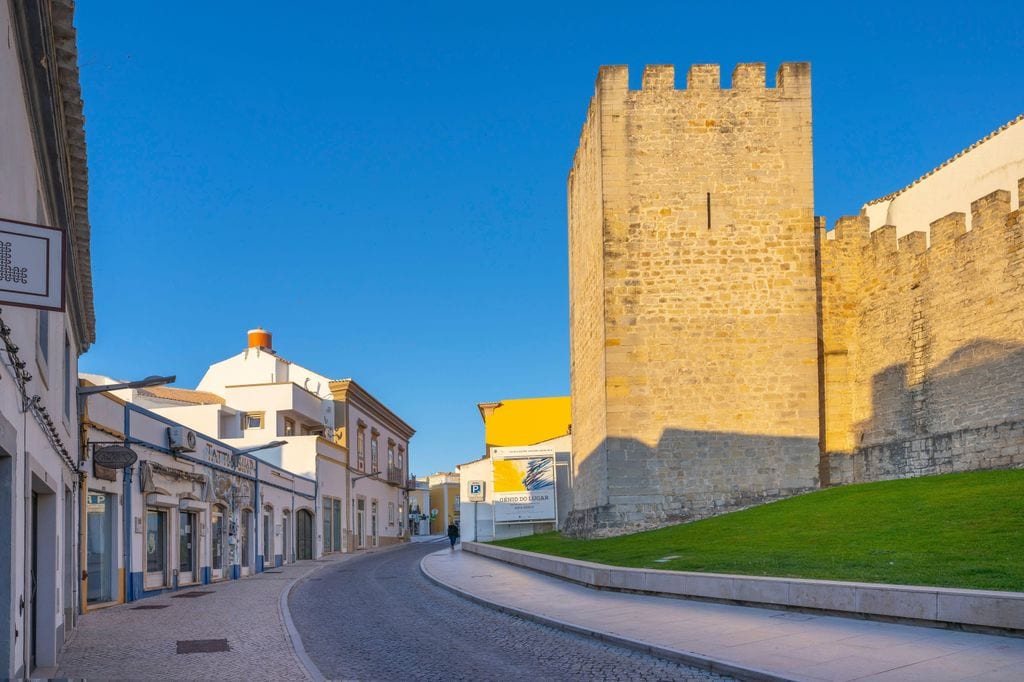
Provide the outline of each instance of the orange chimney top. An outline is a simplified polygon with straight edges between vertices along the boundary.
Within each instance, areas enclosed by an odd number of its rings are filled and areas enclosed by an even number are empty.
[[[259,348],[272,351],[272,333],[261,328],[248,330],[248,348]]]

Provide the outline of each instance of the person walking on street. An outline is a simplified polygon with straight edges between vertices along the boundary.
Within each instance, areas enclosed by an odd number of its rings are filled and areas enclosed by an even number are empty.
[[[457,526],[454,521],[449,524],[447,531],[447,534],[451,544],[451,549],[454,549],[460,534],[458,526]]]

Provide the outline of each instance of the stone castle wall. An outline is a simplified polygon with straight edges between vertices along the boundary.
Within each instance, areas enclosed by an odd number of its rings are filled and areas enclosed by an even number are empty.
[[[568,184],[569,202],[569,260],[571,375],[573,398],[571,402],[574,451],[590,453],[588,484],[574,489],[574,501],[588,509],[607,503],[604,443],[607,436],[607,424],[604,397],[605,374],[604,351],[605,338],[603,320],[604,300],[603,287],[604,265],[602,230],[602,159],[601,114],[599,101],[596,96],[590,107]]]
[[[930,224],[930,235],[918,230],[896,239],[898,226],[886,226],[869,233],[866,216],[839,220],[831,239],[821,239],[825,452],[829,483],[836,484],[986,468],[1024,466],[1024,230],[1022,210],[1011,210],[1011,194],[1008,187],[972,202],[969,232],[965,213],[952,213]]]
[[[701,517],[815,488],[819,485],[818,303],[812,172],[810,73],[807,64],[783,64],[772,88],[766,87],[764,64],[740,64],[733,73],[732,88],[721,88],[718,65],[691,66],[685,89],[677,89],[672,66],[646,67],[641,90],[629,90],[626,67],[602,67],[569,182],[569,228],[575,507],[566,531],[584,535],[616,533]]]

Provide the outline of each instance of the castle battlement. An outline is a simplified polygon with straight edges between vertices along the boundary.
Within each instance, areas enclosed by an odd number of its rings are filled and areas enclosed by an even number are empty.
[[[597,81],[597,92],[619,91],[624,93],[707,92],[719,91],[736,93],[782,90],[804,91],[810,89],[810,64],[806,62],[794,62],[782,63],[776,71],[775,87],[769,88],[766,84],[766,64],[762,62],[736,64],[732,73],[731,87],[723,88],[721,84],[721,70],[719,64],[694,64],[688,68],[685,88],[677,88],[674,65],[648,65],[644,67],[641,90],[630,90],[629,85],[629,68],[624,65],[601,66]]]
[[[859,215],[839,218],[831,232],[814,213],[810,65],[783,63],[769,88],[765,63],[738,63],[726,88],[718,64],[692,64],[679,88],[673,65],[647,65],[638,89],[631,88],[627,66],[601,67],[568,180],[570,336],[573,425],[573,508],[563,530],[572,536],[613,534],[712,515],[831,484],[1024,464],[1024,194],[1024,117],[1007,124],[905,189],[863,206]]]
[[[973,233],[1003,231],[1021,209],[1012,210],[1012,196],[1009,190],[999,189],[971,202],[970,227],[965,212],[952,212],[930,223],[928,231],[917,230],[901,233],[897,225],[886,225],[869,232],[869,222],[866,216],[844,216],[837,220],[832,231],[824,242],[826,248],[838,248],[837,244],[859,243],[875,256],[897,253],[918,256],[942,249]],[[1018,192],[1024,192],[1024,177],[1018,180]]]

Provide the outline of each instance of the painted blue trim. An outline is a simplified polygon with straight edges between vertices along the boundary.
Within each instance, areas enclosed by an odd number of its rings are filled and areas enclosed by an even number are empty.
[[[234,563],[231,567],[231,579],[234,580],[240,579],[241,576],[240,565]]]
[[[130,579],[129,588],[126,592],[126,601],[129,602],[135,601],[144,596],[151,596],[152,593],[148,595],[144,592],[143,585],[144,585],[142,572],[132,572],[130,575]],[[129,577],[126,573],[126,580]]]
[[[258,467],[257,470],[257,477],[254,483],[253,518],[254,516],[253,531],[254,531],[253,544],[257,551],[258,558],[256,564],[256,574],[263,571],[262,555],[258,552],[261,539],[260,528],[260,521],[263,513],[262,502],[260,491],[260,481],[258,477]],[[264,546],[263,550],[265,553],[266,549]]]
[[[281,567],[283,564],[283,555],[281,554],[277,554],[274,558],[274,567]]]
[[[206,585],[210,584],[212,581],[212,572],[211,567],[207,566],[203,566],[200,570],[200,574],[201,578],[200,580],[201,584]]]
[[[131,485],[132,473],[135,465],[122,469],[123,519],[123,555],[125,583],[124,588],[126,603],[136,600],[135,579],[132,570],[132,542],[133,526]],[[130,413],[126,410],[124,414],[124,433],[126,441],[130,436]],[[140,573],[139,589],[141,592],[141,575]]]

